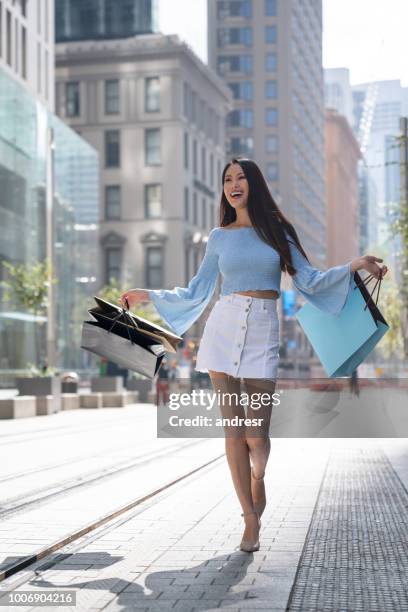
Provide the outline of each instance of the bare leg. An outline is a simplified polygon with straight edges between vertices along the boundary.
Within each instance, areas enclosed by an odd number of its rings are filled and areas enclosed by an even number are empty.
[[[243,540],[256,541],[259,531],[258,518],[254,511],[251,489],[251,476],[249,454],[249,449],[246,441],[245,426],[241,427],[224,427],[226,455],[236,493],[245,516],[246,527],[243,536]],[[219,408],[223,418],[231,418],[235,416],[245,418],[245,407],[239,402],[240,396],[240,379],[231,376],[221,372],[209,371],[209,375],[215,393],[219,393]]]
[[[270,440],[269,431],[273,400],[272,396],[275,391],[276,380],[244,378],[244,382],[245,390],[249,397],[249,401],[247,414],[248,418],[259,420],[259,425],[246,427],[246,439],[249,450],[252,467],[251,489],[254,506],[260,517],[266,507],[266,498],[265,487],[263,478],[270,452]]]

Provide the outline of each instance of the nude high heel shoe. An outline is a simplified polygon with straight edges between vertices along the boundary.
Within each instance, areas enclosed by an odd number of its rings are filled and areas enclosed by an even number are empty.
[[[255,542],[247,540],[242,539],[240,545],[240,550],[247,552],[254,552],[258,550],[259,550],[260,546],[259,535],[259,531],[261,524],[259,517],[256,511],[250,511],[252,512],[242,513],[241,512],[241,516],[246,516],[251,514],[255,514],[257,516],[259,529],[258,530],[258,536],[256,541]]]

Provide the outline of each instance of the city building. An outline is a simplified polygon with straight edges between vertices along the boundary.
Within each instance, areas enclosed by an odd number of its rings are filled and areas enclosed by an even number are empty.
[[[326,257],[324,182],[324,101],[322,55],[322,11],[321,0],[305,0],[301,3],[290,0],[248,0],[234,1],[208,0],[208,38],[209,64],[229,86],[234,96],[234,107],[228,116],[227,133],[227,155],[243,154],[254,158],[263,170],[273,193],[285,212],[297,227],[305,249],[317,265],[324,265]]]
[[[354,124],[353,105],[353,96],[350,81],[350,71],[346,68],[333,68],[324,70],[325,98],[325,104],[326,108],[333,109],[346,118],[351,128]]]
[[[0,239],[0,386],[5,377],[10,380],[9,371],[24,371],[32,364],[38,366],[47,358],[49,365],[61,368],[79,368],[85,365],[80,348],[81,325],[97,281],[96,274],[98,190],[98,163],[96,151],[77,134],[53,114],[54,98],[53,64],[54,58],[53,29],[53,2],[31,2],[0,0],[0,7],[0,140],[0,221],[2,229]],[[12,300],[6,301],[4,281],[10,280],[5,263],[31,265],[43,262],[47,257],[53,265],[53,274],[57,281],[53,289],[53,298],[46,313],[34,313]]]
[[[27,0],[0,0],[0,65],[3,71],[25,87],[33,97],[41,101],[52,111],[54,110],[54,0],[31,1]]]
[[[397,272],[397,255],[400,249],[400,241],[390,227],[390,223],[396,216],[400,199],[400,173],[399,150],[400,120],[406,106],[407,97],[406,88],[402,87],[399,80],[390,80],[367,83],[353,86],[354,126],[365,162],[375,187],[377,196],[376,217],[376,241],[387,254],[388,265]]]
[[[100,284],[106,284],[114,277],[123,287],[168,288],[186,285],[196,272],[203,256],[209,231],[218,223],[217,216],[221,191],[220,177],[225,160],[225,117],[231,106],[231,95],[225,84],[176,36],[150,34],[117,40],[59,43],[56,47],[56,113],[99,151],[101,174],[100,191],[102,195],[100,214]],[[198,336],[201,320],[189,332],[190,337]]]
[[[234,105],[227,119],[227,156],[245,155],[254,159],[259,165],[278,204],[296,227],[302,244],[312,263],[322,270],[326,265],[326,224],[324,142],[324,89],[322,59],[322,1],[317,0],[208,0],[208,51],[209,65],[226,83],[232,92]],[[290,308],[283,312],[285,299],[278,301],[281,324],[281,364],[292,368],[296,359],[304,353],[306,363],[311,353]],[[290,302],[293,284],[289,275],[283,274],[282,289]]]
[[[350,81],[350,74],[347,68],[324,69],[325,89],[325,99],[326,109],[334,110],[346,119],[356,138],[361,138],[357,145],[364,148],[365,138],[364,130],[359,130],[362,108],[364,101],[364,97],[353,93]],[[378,215],[377,210],[377,198],[375,185],[371,173],[362,154],[357,164],[358,172],[358,218],[359,236],[358,241],[360,254],[367,253],[371,245],[374,246],[377,242]],[[352,159],[354,159],[353,152],[355,148],[354,139],[347,139],[352,149]],[[347,158],[347,150],[343,150],[343,155]],[[326,180],[327,190],[332,188]],[[331,163],[326,157],[326,164]],[[328,253],[328,260],[332,259]],[[326,129],[327,127],[327,115],[326,117]]]
[[[345,116],[332,109],[326,109],[325,145],[326,171],[327,232],[327,268],[342,264],[359,256],[359,201],[358,162],[361,156],[359,145]]]
[[[56,14],[56,43],[86,40],[95,40],[118,39],[148,33],[158,32],[158,0],[55,0]]]

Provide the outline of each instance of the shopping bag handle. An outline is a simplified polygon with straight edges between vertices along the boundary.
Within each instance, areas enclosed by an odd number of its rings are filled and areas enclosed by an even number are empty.
[[[377,304],[382,280],[382,270],[380,270],[380,275],[376,282],[367,302],[364,308],[365,311],[368,306],[370,300],[377,308]],[[354,290],[358,287],[362,286],[363,285],[368,285],[369,282],[375,278],[373,274],[371,274],[363,280],[362,279],[362,283],[358,283],[354,288]],[[378,288],[375,303],[372,297],[377,287],[378,285]]]
[[[122,309],[114,319],[112,324],[108,331],[111,332],[114,326],[117,322],[119,318],[123,316],[126,319],[127,316],[130,321],[131,325],[136,331],[138,328],[131,316],[130,316],[126,310],[126,309],[122,308]],[[125,325],[130,342],[133,344],[135,343],[131,337],[129,329],[130,328],[126,325]]]

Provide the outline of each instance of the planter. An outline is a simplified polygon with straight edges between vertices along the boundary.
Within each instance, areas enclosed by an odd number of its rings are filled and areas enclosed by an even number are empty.
[[[16,377],[16,385],[19,395],[32,396],[46,396],[51,395],[56,397],[61,395],[61,380],[59,376],[48,376],[42,377]]]
[[[150,390],[151,392],[152,386],[152,381],[149,379],[138,379],[132,378],[127,381],[127,390],[132,391],[139,391],[139,402],[144,403],[148,403],[148,394]]]
[[[78,382],[74,381],[69,381],[65,382],[62,382],[61,387],[62,394],[63,393],[71,394],[74,393],[78,393]]]
[[[91,392],[109,392],[118,393],[124,391],[123,382],[123,376],[100,376],[102,377],[92,378],[91,381]]]

